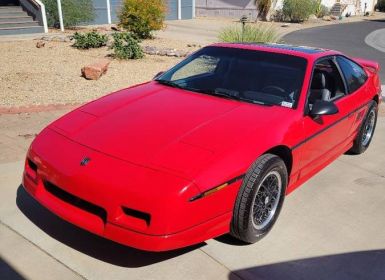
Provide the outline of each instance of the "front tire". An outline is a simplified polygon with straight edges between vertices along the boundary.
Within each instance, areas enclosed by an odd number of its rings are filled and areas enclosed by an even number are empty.
[[[286,166],[282,159],[275,155],[271,154],[264,154],[254,162],[247,173],[237,196],[234,208],[230,234],[241,241],[248,243],[254,243],[264,237],[270,231],[279,215],[285,196],[286,188],[288,181],[288,176]]]
[[[366,151],[366,150],[369,146],[372,140],[374,133],[377,121],[378,107],[376,102],[372,101],[369,106],[369,109],[363,121],[359,131],[353,143],[353,147],[348,151],[354,154],[360,154]]]

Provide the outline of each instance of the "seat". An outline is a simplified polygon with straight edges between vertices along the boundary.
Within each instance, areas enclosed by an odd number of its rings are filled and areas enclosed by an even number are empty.
[[[311,86],[309,98],[309,103],[313,105],[316,100],[330,101],[331,97],[331,91],[327,89],[326,84],[326,76],[322,71],[316,70],[315,70],[312,81]]]

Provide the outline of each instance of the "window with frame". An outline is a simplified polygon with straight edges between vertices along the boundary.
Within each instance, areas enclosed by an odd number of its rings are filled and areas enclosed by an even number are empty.
[[[345,86],[339,70],[335,63],[333,58],[327,58],[317,62],[314,68],[310,91],[308,99],[308,103],[311,105],[318,100],[329,101],[333,101],[345,95]]]
[[[354,62],[344,57],[338,55],[337,59],[338,63],[345,78],[348,88],[349,93],[352,93],[359,89],[366,81],[367,79],[367,75],[361,66],[360,66]]]

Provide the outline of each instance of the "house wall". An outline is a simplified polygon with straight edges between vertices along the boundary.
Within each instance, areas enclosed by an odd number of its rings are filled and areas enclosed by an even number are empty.
[[[256,11],[256,7],[253,0],[196,0],[196,16],[222,17],[228,17],[239,18],[244,15],[246,15],[253,19],[256,18],[257,13]]]
[[[196,0],[196,16],[221,17],[226,17],[239,18],[244,15],[248,15],[250,19],[255,19],[257,15],[256,7],[254,4],[254,0]],[[367,11],[372,11],[375,4],[377,0],[340,0],[341,3],[348,5],[344,13],[345,15],[348,11],[351,15],[355,15],[358,9],[358,14],[363,13],[364,9],[365,1],[367,4]],[[335,4],[337,0],[322,0],[322,4],[330,9]],[[275,9],[277,10],[282,8],[284,0],[278,0]],[[357,1],[361,2],[361,8],[357,9],[356,5]]]
[[[96,16],[94,21],[89,24],[108,24],[107,0],[92,0],[95,11]],[[181,19],[191,19],[193,16],[193,0],[180,0],[181,8]],[[166,20],[174,20],[178,19],[178,0],[165,0],[167,5],[167,11]],[[119,10],[122,4],[123,0],[110,0],[111,17],[112,23],[118,22],[118,16]]]

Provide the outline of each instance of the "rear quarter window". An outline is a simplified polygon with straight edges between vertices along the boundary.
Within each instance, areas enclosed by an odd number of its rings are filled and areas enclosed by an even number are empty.
[[[357,90],[365,83],[368,77],[363,68],[356,63],[344,57],[339,56],[337,59],[339,65],[342,71],[347,84],[349,93],[355,92]]]

